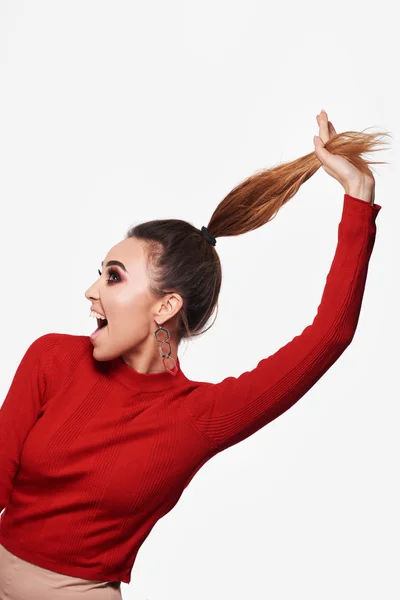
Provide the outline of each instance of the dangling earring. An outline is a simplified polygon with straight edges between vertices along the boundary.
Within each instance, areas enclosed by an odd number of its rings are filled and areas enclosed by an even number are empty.
[[[170,337],[168,329],[161,326],[159,326],[157,322],[155,322],[158,328],[154,333],[156,339],[160,344],[158,348],[160,353],[160,355],[163,361],[164,367],[167,371],[173,375],[176,375],[178,368],[176,364],[175,360],[171,355],[171,350],[172,352],[171,346],[169,341]],[[165,361],[166,358],[170,358],[174,363],[174,367],[172,370],[167,367]],[[169,348],[168,354],[163,354],[162,347],[164,344],[168,344]],[[164,333],[161,335],[165,335],[165,339],[161,341],[158,337],[159,331]]]

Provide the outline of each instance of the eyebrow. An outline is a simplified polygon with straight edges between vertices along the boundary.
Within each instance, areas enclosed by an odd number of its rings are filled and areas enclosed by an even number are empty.
[[[115,260],[111,260],[109,261],[108,261],[106,266],[109,267],[107,266],[115,265],[121,267],[127,274],[128,272],[126,268],[122,262]],[[103,268],[103,262],[102,260],[101,265]]]

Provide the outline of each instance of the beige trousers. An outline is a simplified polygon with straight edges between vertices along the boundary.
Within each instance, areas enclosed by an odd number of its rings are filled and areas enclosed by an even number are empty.
[[[85,600],[122,600],[121,589],[121,582],[105,582],[72,577],[51,571],[32,564],[21,559],[8,551],[5,547],[0,544],[0,600],[77,600],[81,598]]]

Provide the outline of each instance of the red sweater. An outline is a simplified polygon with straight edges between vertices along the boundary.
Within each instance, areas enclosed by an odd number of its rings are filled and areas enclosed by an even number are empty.
[[[376,235],[376,217],[381,208],[345,194],[336,250],[317,313],[311,325],[274,354],[261,360],[254,369],[216,383],[192,381],[183,374],[178,360],[179,372],[174,376],[169,373],[141,374],[128,367],[120,358],[101,363],[92,357],[92,344],[89,337],[50,333],[36,339],[23,356],[0,412],[0,511],[5,508],[0,521],[0,543],[13,554],[40,567],[70,576],[97,580],[130,582],[131,572],[138,550],[158,520],[175,506],[192,477],[211,457],[253,434],[293,406],[324,374],[338,359],[352,340],[357,327],[370,258]]]

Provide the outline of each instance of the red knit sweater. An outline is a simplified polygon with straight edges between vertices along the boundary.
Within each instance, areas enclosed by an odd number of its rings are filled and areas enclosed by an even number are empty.
[[[70,576],[97,580],[130,582],[131,572],[138,550],[158,520],[173,508],[194,475],[211,457],[251,435],[293,406],[337,360],[351,342],[357,326],[376,229],[375,219],[381,208],[345,194],[336,250],[317,313],[311,325],[274,354],[261,360],[253,370],[217,383],[190,381],[180,369],[174,377],[169,373],[141,374],[128,367],[120,358],[102,363],[93,359],[90,337],[50,333],[36,339],[22,358],[0,412],[0,511],[5,508],[0,521],[0,543],[13,554],[40,567]]]

